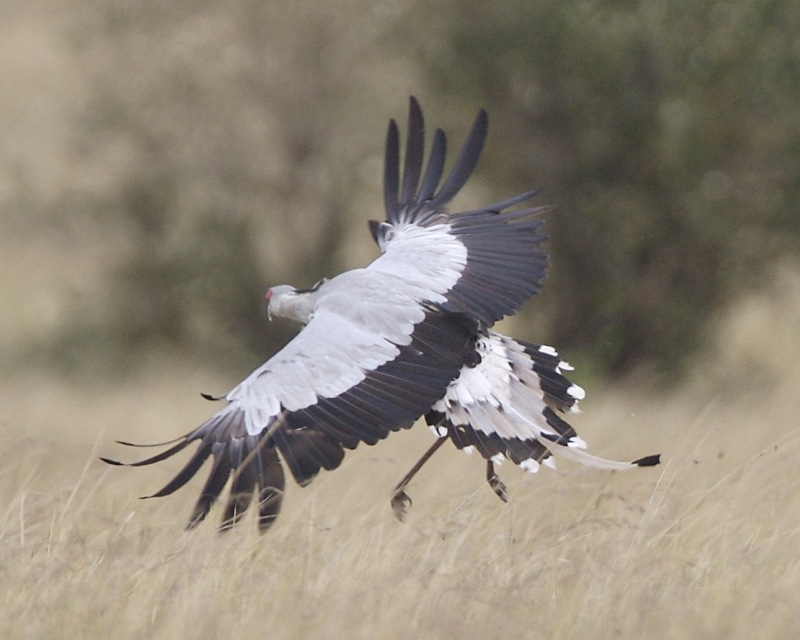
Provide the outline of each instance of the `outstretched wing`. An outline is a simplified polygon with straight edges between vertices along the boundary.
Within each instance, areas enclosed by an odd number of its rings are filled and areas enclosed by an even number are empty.
[[[177,441],[170,449],[132,465],[137,467],[166,459],[198,440],[200,445],[183,470],[152,497],[168,495],[187,483],[210,456],[213,460],[211,472],[193,511],[190,526],[203,520],[233,474],[231,493],[223,518],[223,528],[234,525],[258,491],[261,529],[269,528],[278,513],[285,484],[277,453],[282,456],[298,484],[307,485],[321,469],[334,469],[341,463],[345,449],[353,449],[361,442],[373,445],[392,431],[409,427],[439,399],[465,362],[473,356],[477,323],[466,315],[445,311],[417,299],[414,288],[399,286],[381,293],[380,283],[389,284],[384,276],[365,270],[358,270],[341,275],[322,285],[312,319],[294,339],[226,396],[228,404],[204,424]]]
[[[450,437],[457,447],[468,451],[477,450],[484,458],[498,463],[508,459],[531,473],[537,471],[541,463],[553,466],[553,453],[588,466],[604,469],[619,470],[658,464],[658,456],[649,456],[630,462],[620,462],[599,457],[585,452],[586,444],[557,412],[577,411],[578,401],[584,397],[583,389],[569,381],[561,371],[571,369],[551,347],[521,342],[489,330],[479,337],[476,346],[481,361],[475,366],[465,366],[458,378],[451,383],[444,397],[434,404],[426,419],[439,437]]]
[[[405,275],[424,283],[444,272],[452,272],[457,276],[447,293],[444,308],[469,313],[488,326],[501,318],[513,313],[529,298],[538,292],[546,275],[547,255],[542,246],[545,236],[540,233],[541,220],[535,217],[549,207],[537,207],[506,211],[530,200],[539,192],[535,190],[475,210],[451,214],[444,209],[467,181],[475,167],[483,147],[488,127],[487,113],[481,110],[449,175],[441,185],[446,153],[446,136],[440,129],[436,130],[426,170],[423,175],[424,153],[424,121],[418,102],[412,96],[410,102],[407,139],[401,184],[400,171],[399,132],[394,119],[390,122],[386,141],[384,187],[387,222],[370,221],[370,229],[383,254],[371,267]]]

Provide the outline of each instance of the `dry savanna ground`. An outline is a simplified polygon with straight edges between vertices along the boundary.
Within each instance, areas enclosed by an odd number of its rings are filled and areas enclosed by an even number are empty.
[[[792,637],[800,626],[798,546],[800,511],[796,469],[800,455],[800,357],[800,278],[796,269],[780,268],[760,293],[741,300],[719,320],[716,339],[684,385],[660,395],[634,382],[603,388],[591,385],[576,426],[597,454],[629,458],[661,451],[662,466],[617,474],[583,469],[566,462],[532,476],[508,465],[499,468],[510,492],[510,503],[502,504],[485,484],[481,460],[443,448],[409,487],[414,504],[405,523],[394,520],[389,504],[389,489],[431,441],[421,426],[350,454],[341,470],[323,474],[305,490],[290,486],[281,519],[267,535],[259,536],[252,518],[227,534],[217,534],[211,522],[189,533],[182,528],[202,479],[166,499],[140,501],[137,497],[160,488],[184,460],[142,469],[109,468],[97,456],[124,456],[114,438],[158,441],[185,431],[208,415],[210,407],[196,394],[235,382],[180,362],[154,362],[126,383],[69,379],[41,370],[6,372],[2,387],[0,495],[1,638],[203,638],[226,637],[315,638],[558,638]]]

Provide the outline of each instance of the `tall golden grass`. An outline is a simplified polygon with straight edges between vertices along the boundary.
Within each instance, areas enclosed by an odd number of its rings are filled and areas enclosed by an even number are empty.
[[[661,451],[663,465],[619,474],[582,469],[566,463],[530,476],[508,465],[499,469],[511,492],[509,505],[501,503],[484,483],[482,462],[448,447],[437,454],[409,488],[414,504],[405,523],[396,522],[389,506],[389,489],[429,443],[430,436],[422,426],[349,454],[342,469],[322,475],[307,489],[289,488],[281,518],[268,535],[258,536],[253,519],[222,535],[209,523],[190,533],[182,529],[202,479],[166,499],[139,501],[136,496],[157,490],[182,463],[177,460],[144,469],[109,468],[97,456],[122,454],[113,439],[159,440],[186,431],[210,412],[196,392],[220,385],[212,373],[166,362],[127,384],[65,380],[43,371],[15,372],[1,386],[0,569],[3,579],[0,638],[200,638],[227,637],[314,638],[560,638],[793,637],[800,626],[800,495],[796,471],[800,457],[800,285],[799,271],[782,267],[763,291],[739,302],[718,320],[718,333],[687,383],[662,395],[632,381],[609,388],[592,388],[575,425],[596,453],[624,459]]]

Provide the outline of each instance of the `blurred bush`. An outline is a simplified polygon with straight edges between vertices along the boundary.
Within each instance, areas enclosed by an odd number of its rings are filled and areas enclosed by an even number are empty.
[[[233,368],[255,364],[297,330],[279,322],[267,332],[264,293],[268,286],[289,280],[306,286],[348,264],[345,235],[350,234],[351,198],[362,179],[359,164],[364,147],[382,138],[383,120],[377,129],[360,132],[360,111],[352,108],[364,80],[350,70],[374,43],[360,27],[375,21],[362,1],[340,2],[336,10],[312,11],[309,3],[251,1],[171,5],[149,0],[134,4],[97,0],[75,11],[67,27],[72,50],[84,72],[88,98],[76,117],[73,158],[79,177],[55,199],[53,217],[87,220],[103,229],[99,234],[120,246],[106,274],[103,290],[89,300],[99,311],[68,326],[57,342],[60,357],[73,363],[90,349],[105,350],[111,360],[144,349],[175,348],[201,355]],[[365,219],[360,218],[359,232],[366,234]],[[376,187],[376,214],[380,202]]]
[[[430,123],[443,126],[458,145],[479,105],[490,110],[491,136],[473,188],[493,201],[535,185],[545,188],[540,201],[557,205],[547,221],[553,265],[544,294],[513,329],[522,337],[551,340],[567,353],[586,352],[602,374],[623,374],[644,363],[674,375],[688,353],[703,343],[712,312],[729,298],[757,282],[767,263],[797,250],[800,179],[800,8],[791,0],[707,2],[578,2],[509,0],[502,3],[451,0],[384,6],[362,0],[343,0],[334,4],[249,0],[186,4],[94,0],[64,5],[60,20],[86,99],[76,100],[69,155],[70,181],[44,204],[31,201],[31,189],[20,190],[27,210],[47,209],[46,223],[78,219],[116,249],[99,291],[80,303],[98,311],[76,317],[58,351],[124,353],[163,344],[213,357],[224,365],[255,364],[271,350],[263,320],[263,291],[271,284],[288,281],[302,285],[370,259],[365,219],[380,216],[380,162],[386,118],[403,118],[408,92],[419,94]],[[275,324],[268,334],[285,340],[294,329]]]
[[[506,149],[488,169],[497,184],[509,184],[508,192],[539,183],[558,208],[547,218],[554,258],[548,298],[553,340],[591,352],[602,371],[619,374],[643,363],[655,364],[663,373],[674,373],[687,353],[703,342],[710,312],[744,287],[758,285],[764,266],[785,253],[797,253],[800,224],[800,5],[790,0],[705,2],[563,2],[552,0],[489,3],[455,0],[439,4],[424,18],[442,37],[426,40],[422,58],[430,76],[444,94],[488,107],[495,123],[492,145]]]

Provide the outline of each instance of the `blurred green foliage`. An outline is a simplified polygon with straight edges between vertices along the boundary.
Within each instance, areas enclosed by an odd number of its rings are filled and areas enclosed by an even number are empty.
[[[359,139],[338,125],[359,88],[346,63],[362,54],[347,15],[309,12],[305,3],[234,2],[177,6],[149,0],[134,4],[97,0],[74,16],[68,27],[72,50],[83,68],[88,87],[86,103],[75,115],[76,141],[73,152],[83,170],[80,182],[66,187],[55,216],[90,218],[122,247],[107,270],[103,291],[87,302],[100,308],[88,321],[71,324],[56,342],[60,357],[76,365],[81,353],[105,351],[110,361],[128,363],[127,354],[172,348],[197,355],[234,370],[256,365],[297,330],[281,322],[267,328],[264,294],[269,285],[290,280],[301,286],[342,268],[341,241],[354,217],[348,195],[356,190],[359,145],[342,154],[338,141]],[[347,127],[357,132],[357,119]],[[338,52],[340,38],[348,43]]]
[[[451,1],[428,16],[445,34],[423,56],[434,83],[446,94],[486,105],[497,123],[492,141],[508,151],[489,170],[497,181],[520,189],[533,181],[545,187],[546,199],[558,205],[548,219],[554,265],[549,286],[553,338],[559,345],[573,345],[591,353],[604,372],[621,373],[645,362],[672,374],[686,354],[703,341],[711,311],[746,286],[757,285],[764,266],[786,252],[797,253],[800,215],[800,5],[789,0],[704,2],[576,2],[511,0],[503,3]]]
[[[382,6],[360,0],[328,4],[248,1],[169,5],[151,0],[131,4],[112,0],[75,3],[63,25],[86,95],[75,112],[69,162],[78,177],[45,205],[56,216],[88,219],[120,247],[104,278],[103,290],[85,302],[103,309],[67,333],[74,349],[91,340],[111,353],[167,344],[215,358],[226,367],[257,363],[294,330],[277,324],[265,330],[262,295],[268,285],[288,281],[303,285],[370,259],[365,220],[380,216],[380,161],[385,120],[404,117],[408,92],[419,95],[430,125],[444,126],[456,147],[480,105],[490,111],[490,139],[474,185],[492,202],[536,185],[545,188],[539,201],[557,205],[547,220],[553,264],[545,291],[513,330],[523,338],[552,341],[567,353],[587,353],[599,373],[622,374],[644,364],[673,375],[690,352],[703,343],[712,311],[758,281],[767,263],[796,252],[800,225],[800,6],[791,0],[704,2],[579,2],[510,0],[500,3],[454,0]]]

